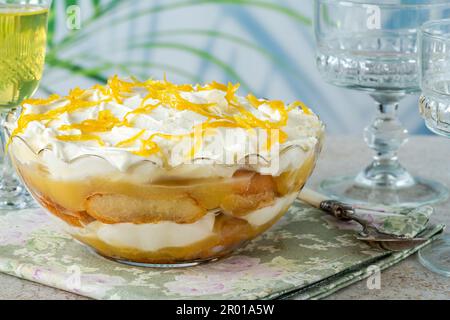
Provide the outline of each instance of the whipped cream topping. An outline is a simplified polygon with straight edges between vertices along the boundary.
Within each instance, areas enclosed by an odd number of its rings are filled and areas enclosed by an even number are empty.
[[[217,150],[221,150],[225,154],[237,153],[242,157],[257,153],[267,159],[271,158],[274,150],[282,150],[290,146],[298,146],[306,155],[317,145],[323,127],[317,116],[299,102],[289,106],[276,102],[256,99],[252,95],[246,98],[236,95],[237,86],[225,86],[214,83],[208,86],[176,86],[164,81],[156,81],[141,83],[113,78],[107,87],[96,86],[87,90],[74,89],[68,97],[53,96],[46,100],[29,100],[24,103],[23,111],[18,123],[10,123],[9,127],[15,137],[19,137],[36,152],[48,150],[53,154],[47,158],[66,163],[90,154],[104,159],[121,172],[125,172],[131,167],[145,160],[162,167],[175,168],[183,164],[187,157],[199,159],[206,163],[224,164],[223,157]],[[269,128],[279,129],[281,137],[270,144],[258,134],[248,131],[249,127],[264,130],[263,137],[270,137]],[[167,92],[174,95],[167,98],[167,94],[152,94],[153,91],[165,86],[170,88]],[[200,132],[201,144],[197,145],[195,134],[199,127],[204,131]],[[247,153],[242,153],[242,136],[245,140]],[[229,140],[230,132],[233,138]],[[117,89],[118,83],[122,88]],[[298,153],[294,157],[298,159]]]
[[[281,198],[277,198],[275,202],[272,206],[265,207],[254,211],[245,216],[241,217],[249,223],[254,227],[260,227],[272,221],[278,215],[289,207],[295,200],[298,196],[296,192]]]

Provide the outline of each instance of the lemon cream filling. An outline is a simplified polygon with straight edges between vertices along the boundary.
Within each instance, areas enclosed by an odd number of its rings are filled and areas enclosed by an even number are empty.
[[[259,227],[265,225],[271,221],[284,210],[286,210],[295,200],[298,195],[297,193],[294,193],[281,198],[278,198],[272,206],[262,208],[251,213],[243,217],[241,217],[254,227]]]
[[[141,251],[152,252],[167,248],[185,247],[207,239],[214,235],[214,225],[216,216],[216,212],[211,212],[196,222],[191,224],[179,224],[172,222],[163,222],[156,224],[143,224],[139,225],[126,223],[120,224],[105,224],[98,221],[93,222],[83,228],[78,228],[72,227],[67,231],[73,235],[95,240],[99,240],[113,247],[136,249]],[[241,218],[250,223],[251,227],[258,228],[272,221],[278,216],[296,199],[297,193],[276,199],[273,205],[255,211]]]
[[[76,230],[76,235],[100,240],[109,245],[122,248],[131,248],[149,252],[153,251],[157,251],[164,248],[180,247],[187,246],[208,238],[213,235],[213,231],[215,219],[215,214],[211,213],[192,224],[177,224],[173,222],[163,222],[156,224],[144,224],[140,225],[130,224],[115,224],[109,225],[96,221],[90,224],[83,229]]]
[[[82,179],[89,175],[126,172],[144,160],[155,168],[145,170],[155,177],[179,170],[181,175],[200,177],[218,176],[229,177],[242,165],[238,162],[227,170],[218,166],[204,170],[205,166],[184,165],[186,160],[202,159],[203,164],[224,164],[224,156],[235,153],[240,159],[252,154],[258,154],[267,159],[280,155],[276,150],[282,150],[290,146],[297,146],[298,150],[294,152],[269,174],[276,175],[299,166],[316,146],[322,130],[322,123],[301,101],[287,105],[280,101],[261,100],[251,95],[244,97],[237,95],[238,85],[223,85],[214,82],[204,86],[176,85],[166,81],[150,81],[123,80],[113,76],[105,86],[95,86],[86,90],[74,89],[65,97],[55,95],[45,99],[26,100],[19,121],[8,124],[13,140],[22,140],[25,144],[17,144],[16,149],[30,148],[36,153],[46,150],[44,157],[50,173],[54,178],[63,180]],[[26,155],[26,151],[14,150],[22,155],[18,159],[25,163],[33,160],[33,154]],[[76,170],[77,161],[83,161],[82,170]],[[260,165],[256,164],[250,169],[260,171]],[[241,150],[244,138],[246,149]]]

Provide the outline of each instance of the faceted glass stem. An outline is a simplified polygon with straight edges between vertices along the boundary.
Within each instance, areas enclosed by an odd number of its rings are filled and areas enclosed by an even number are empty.
[[[379,92],[371,94],[377,105],[377,114],[371,125],[365,129],[365,140],[368,145],[375,153],[372,162],[367,168],[357,175],[332,177],[323,181],[320,186],[320,190],[331,198],[350,203],[370,204],[379,205],[390,205],[398,207],[414,207],[446,200],[448,193],[448,189],[440,183],[419,177],[413,177],[400,163],[398,157],[398,151],[408,140],[408,132],[402,125],[398,118],[399,101],[403,98],[405,94],[400,94]]]
[[[407,142],[408,132],[401,123],[398,117],[398,112],[399,102],[403,97],[403,95],[387,94],[373,94],[372,96],[376,102],[378,113],[372,124],[365,129],[365,140],[369,147],[376,152],[372,164],[356,177],[356,183],[362,186],[370,187],[399,188],[409,187],[415,184],[414,179],[399,162],[398,157],[398,149]]]
[[[33,203],[30,196],[20,183],[16,176],[6,149],[7,143],[5,132],[5,124],[8,113],[2,112],[0,120],[0,150],[2,162],[1,161],[0,180],[0,209],[5,210],[20,209],[28,207]]]

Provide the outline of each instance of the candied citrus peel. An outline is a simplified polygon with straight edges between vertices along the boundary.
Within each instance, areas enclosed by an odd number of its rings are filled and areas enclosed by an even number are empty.
[[[265,103],[267,102],[264,100],[259,99],[254,96],[255,95],[249,94],[247,97],[247,99],[252,106],[258,109],[259,107]]]
[[[124,100],[133,96],[139,90],[146,94],[139,107],[129,112],[121,120],[108,110],[100,111],[97,119],[89,119],[76,124],[60,126],[59,130],[63,131],[80,130],[80,135],[61,135],[56,138],[68,142],[95,141],[101,146],[105,146],[104,141],[96,134],[109,132],[116,127],[124,126],[133,127],[131,121],[140,115],[149,114],[162,105],[166,107],[181,111],[188,110],[199,114],[207,118],[206,122],[194,127],[192,133],[183,135],[174,135],[159,133],[154,134],[144,139],[146,130],[142,130],[132,137],[115,145],[119,148],[130,147],[140,141],[140,149],[132,153],[144,157],[148,157],[161,151],[159,145],[153,140],[157,137],[168,140],[179,140],[191,136],[195,141],[193,150],[200,147],[201,141],[195,137],[204,135],[207,130],[219,128],[241,128],[252,132],[257,128],[264,129],[268,134],[267,148],[271,148],[271,130],[277,130],[279,142],[284,143],[289,136],[282,130],[287,124],[290,112],[299,107],[306,115],[313,115],[312,111],[302,102],[297,101],[287,106],[281,101],[273,101],[257,98],[250,93],[245,99],[253,108],[260,109],[264,104],[280,116],[278,121],[272,121],[259,118],[252,112],[247,109],[236,95],[240,87],[240,84],[222,84],[214,81],[203,86],[186,84],[180,85],[169,82],[165,76],[163,81],[149,80],[141,82],[134,78],[129,81],[123,80],[116,75],[110,78],[105,86],[96,85],[87,90],[76,88],[71,91],[68,96],[51,95],[48,99],[27,99],[24,104],[38,107],[50,104],[60,105],[43,113],[22,113],[19,118],[17,127],[13,132],[11,137],[21,134],[32,121],[42,121],[47,125],[65,113],[69,114],[84,109],[95,107],[108,102],[123,104]],[[183,97],[183,93],[206,91],[215,90],[223,91],[229,107],[225,110],[217,110],[215,103],[194,103]],[[190,156],[194,156],[196,151],[192,151]],[[157,102],[151,103],[146,103],[150,100]],[[96,94],[101,97],[92,97]]]
[[[129,139],[123,141],[116,144],[116,147],[120,148],[121,147],[127,147],[131,145],[132,145],[145,134],[146,130],[141,130],[139,133]]]
[[[23,105],[41,106],[49,103],[55,103],[59,102],[63,103],[63,106],[52,109],[44,113],[35,114],[31,113],[27,114],[23,112],[18,119],[17,128],[13,131],[11,136],[13,137],[23,132],[32,121],[50,121],[58,119],[58,117],[65,113],[72,113],[81,109],[85,109],[93,107],[111,100],[107,99],[96,101],[90,101],[85,99],[87,90],[76,88],[71,91],[67,97],[63,98],[56,95],[51,96],[49,99],[43,100],[38,99],[25,101]]]
[[[60,96],[56,94],[52,94],[46,99],[27,99],[23,101],[23,104],[38,105],[43,105],[50,104],[61,99],[61,97]]]

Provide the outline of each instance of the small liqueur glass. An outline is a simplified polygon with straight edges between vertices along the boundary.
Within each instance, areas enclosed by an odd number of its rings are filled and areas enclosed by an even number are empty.
[[[16,110],[24,100],[30,98],[38,88],[44,70],[47,39],[47,25],[51,0],[0,0],[0,124],[0,155],[3,159],[0,170],[0,209],[19,209],[36,206],[31,197],[17,179],[6,151],[6,141],[3,126],[7,116],[11,110]]]
[[[366,92],[375,100],[378,113],[371,125],[365,129],[365,140],[369,147],[375,151],[373,162],[358,175],[330,178],[321,184],[322,192],[333,198],[350,203],[368,203],[398,206],[415,206],[442,201],[448,197],[448,189],[440,183],[411,175],[400,163],[397,156],[398,150],[407,140],[407,130],[401,125],[397,114],[399,103],[406,95],[420,92],[418,59],[417,36],[418,30],[425,22],[450,16],[450,0],[316,0],[315,5],[315,30],[318,50],[317,63],[319,70],[326,81],[334,85]]]
[[[425,120],[427,127],[432,131],[440,135],[445,136],[450,138],[450,19],[445,20],[427,22],[423,27],[419,35],[420,45],[421,85],[423,94],[420,99],[419,105],[421,114]],[[419,256],[421,263],[431,270],[440,274],[450,277],[450,235],[445,235],[429,246],[420,251]]]

